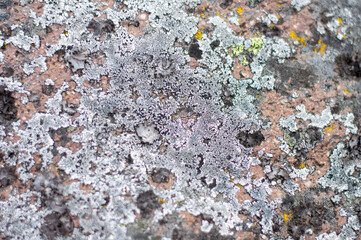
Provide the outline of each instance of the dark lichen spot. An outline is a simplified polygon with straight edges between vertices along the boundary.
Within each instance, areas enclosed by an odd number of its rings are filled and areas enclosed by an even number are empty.
[[[268,179],[272,180],[270,181],[276,180],[280,180],[282,182],[289,178],[289,174],[287,170],[285,168],[281,167],[278,166],[273,164],[271,168],[271,171],[266,175]]]
[[[55,141],[55,145],[57,146],[61,145],[59,146],[65,147],[67,143],[71,141],[72,140],[68,137],[68,133],[67,128],[59,128],[55,130],[54,129],[50,129],[49,131],[49,135],[54,139],[60,139]],[[55,137],[55,135],[56,133],[58,137]]]
[[[153,240],[153,236],[151,239],[150,237],[151,234],[145,230],[146,226],[147,226],[145,222],[141,220],[139,220],[132,224],[127,225],[127,236],[130,236],[130,239],[137,240],[147,240],[152,239]]]
[[[273,217],[273,224],[272,229],[274,233],[280,232],[284,224],[284,220],[283,219],[280,215],[276,214]]]
[[[278,26],[268,27],[266,23],[260,22],[256,23],[254,26],[255,30],[256,29],[263,35],[264,35],[268,37],[280,37],[282,33],[282,30],[277,27]]]
[[[258,4],[264,1],[265,0],[248,0],[246,3],[247,6],[251,8],[255,8]]]
[[[10,26],[8,24],[4,24],[0,26],[0,30],[3,36],[7,38],[11,36],[12,35],[12,31]]]
[[[51,27],[50,26],[46,26],[45,30],[46,34],[52,33],[53,31]]]
[[[0,21],[2,22],[8,20],[10,18],[10,14],[9,11],[12,6],[14,2],[11,0],[0,0],[0,10],[1,8],[0,15]]]
[[[348,76],[357,77],[361,77],[361,59],[360,55],[356,54],[350,55],[352,54],[342,54],[338,56],[337,56],[335,60],[336,65],[337,63],[339,74],[341,77]]]
[[[361,158],[361,135],[359,135],[353,134],[350,138],[349,142],[348,140],[346,147],[347,145],[348,154],[352,159],[356,159]]]
[[[3,77],[11,77],[14,73],[14,72],[13,68],[9,67],[4,67],[2,72],[0,76]]]
[[[313,192],[309,192],[301,196],[291,197],[293,196],[287,196],[283,199],[282,208],[285,214],[292,214],[290,219],[287,224],[287,230],[290,235],[295,239],[299,239],[303,237],[308,229],[311,229],[317,235],[322,229],[322,225],[325,221],[329,223],[335,218],[335,214],[330,207],[327,207],[329,202],[326,201],[322,203],[317,202],[311,198]]]
[[[280,80],[275,83],[276,90],[280,90],[287,89],[285,93],[291,89],[309,88],[313,87],[314,83],[317,81],[317,77],[314,71],[315,71],[313,67],[309,65],[302,62],[296,62],[288,61],[283,64],[278,63],[277,59],[273,59],[268,61],[266,65],[266,69],[265,73],[267,72],[275,75],[275,78]]]
[[[313,147],[318,141],[319,143],[322,139],[322,132],[319,128],[311,126],[312,127],[308,127],[306,131],[306,135],[308,136],[307,140]]]
[[[224,0],[220,5],[220,6],[222,9],[226,9],[228,7],[232,5],[233,1],[234,0]]]
[[[221,98],[225,106],[228,107],[233,106],[233,102],[234,94],[232,94],[229,90],[226,85],[223,85],[222,87]]]
[[[290,208],[294,205],[295,201],[294,197],[290,195],[285,195],[287,196],[283,199],[282,204],[282,208],[287,209],[292,209]]]
[[[153,210],[158,208],[160,207],[160,203],[157,194],[156,196],[152,190],[148,190],[139,194],[136,200],[136,206],[140,209],[142,217],[147,217],[151,214]]]
[[[210,183],[208,187],[211,189],[217,186],[216,178],[215,180],[214,178],[211,184]]]
[[[334,114],[339,114],[341,110],[340,104],[338,103],[335,104],[335,105],[331,107],[331,113]]]
[[[107,20],[101,20],[97,21],[93,20],[89,23],[88,28],[93,29],[95,35],[100,35],[104,33],[110,33],[114,31],[115,27],[115,25],[113,21],[109,19],[105,19]]]
[[[185,231],[183,230],[182,230],[175,228],[174,230],[173,228],[172,234],[172,238],[170,239],[175,240],[181,240],[185,239],[186,235],[187,235]]]
[[[248,148],[256,146],[261,144],[261,142],[265,140],[264,136],[263,135],[260,131],[257,131],[253,133],[248,132],[250,131],[246,131],[244,132],[240,132],[237,136],[237,138],[244,147]]]
[[[4,124],[7,121],[11,121],[16,119],[17,111],[16,107],[15,106],[15,99],[12,97],[11,92],[7,91],[4,86],[0,86],[0,124]]]
[[[199,44],[198,43],[194,43],[190,45],[189,50],[189,56],[197,59],[201,59],[202,57],[202,52],[199,48]]]
[[[40,106],[40,94],[35,93],[31,93],[28,98],[30,103],[31,102],[32,102],[36,108]]]
[[[295,162],[295,166],[297,166],[297,167],[301,164],[300,161],[305,161],[308,155],[308,148],[305,148],[303,144],[302,143],[304,142],[299,142],[294,146],[293,151],[293,153],[296,159],[299,160],[298,162]]]
[[[169,182],[170,172],[168,169],[164,168],[156,168],[155,170],[154,168],[151,174],[152,181],[156,183],[167,183]]]
[[[354,210],[360,222],[361,220],[361,203],[358,203],[354,208]]]
[[[57,55],[58,57],[58,61],[60,62],[64,60],[64,57],[66,53],[65,49],[60,49],[56,51],[54,55]],[[68,49],[68,50],[72,50],[72,48],[69,48],[70,47],[72,46],[68,46]]]
[[[129,165],[134,163],[134,161],[131,155],[129,153],[128,156],[126,158],[126,163],[129,164]]]
[[[1,167],[0,170],[0,188],[4,188],[9,186],[16,180],[15,169],[14,167],[10,167],[6,166],[7,167]]]
[[[60,236],[64,236],[63,237],[71,235],[73,231],[74,225],[73,227],[73,222],[69,214],[69,213],[66,212],[62,214],[57,212],[47,215],[44,219],[44,223],[42,227],[41,226],[41,231],[47,239],[55,239]]]
[[[42,88],[42,93],[48,96],[50,96],[54,91],[55,90],[54,85],[43,85]]]
[[[213,50],[219,46],[220,45],[220,41],[219,40],[215,40],[211,42],[210,46],[212,50]]]

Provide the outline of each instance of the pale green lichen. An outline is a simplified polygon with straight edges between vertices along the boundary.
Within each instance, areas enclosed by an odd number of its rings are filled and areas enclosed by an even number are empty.
[[[251,41],[251,47],[247,49],[249,50],[247,51],[253,52],[254,55],[257,55],[260,50],[264,45],[264,43],[262,39],[258,37],[254,38],[252,38]]]
[[[242,45],[232,45],[231,49],[232,53],[232,56],[239,56],[244,50],[244,46]]]
[[[247,60],[245,56],[243,56],[242,61],[240,63],[245,66],[247,66],[249,63]]]
[[[287,143],[291,150],[292,149],[293,149],[297,142],[296,143],[296,139],[290,136],[290,132],[286,130],[284,133],[283,138],[286,143]]]

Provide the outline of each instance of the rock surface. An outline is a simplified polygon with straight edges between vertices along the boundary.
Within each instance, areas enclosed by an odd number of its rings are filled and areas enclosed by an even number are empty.
[[[222,1],[180,0],[88,0],[0,0],[0,239],[169,239],[173,240],[194,239],[361,239],[361,214],[361,7],[359,1],[351,0],[226,0]]]

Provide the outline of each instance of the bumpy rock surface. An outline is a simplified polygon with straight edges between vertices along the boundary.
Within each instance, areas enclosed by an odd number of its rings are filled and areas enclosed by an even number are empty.
[[[137,240],[242,239],[360,239],[361,226],[361,4],[355,0],[207,0],[88,0],[0,0],[0,239],[132,239]]]

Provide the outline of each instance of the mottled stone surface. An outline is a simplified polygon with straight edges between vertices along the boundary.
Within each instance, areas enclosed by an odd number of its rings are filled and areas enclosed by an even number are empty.
[[[0,239],[169,239],[173,240],[194,239],[360,239],[361,231],[361,6],[357,0],[249,0],[245,1],[229,0],[216,1],[186,0],[89,0],[0,0]]]

